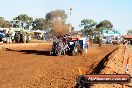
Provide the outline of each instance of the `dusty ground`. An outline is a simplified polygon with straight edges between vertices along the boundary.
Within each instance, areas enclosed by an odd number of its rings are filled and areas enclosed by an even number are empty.
[[[124,46],[120,46],[119,48],[108,57],[109,60],[105,67],[100,73],[101,74],[129,74],[132,78],[132,53],[131,55],[132,49],[131,51],[132,47],[132,46],[128,46],[126,50]],[[124,84],[124,86],[121,85],[123,84],[95,84],[89,88],[132,88],[132,81],[130,83]],[[129,64],[129,68],[127,73],[126,71],[126,65]],[[127,62],[128,58],[129,60],[127,64]]]
[[[41,43],[42,44],[38,44],[34,43],[36,44],[26,44],[28,45],[22,44],[13,44],[3,45],[5,44],[0,45],[0,88],[71,88],[75,86],[76,78],[79,73],[78,70],[79,66],[81,68],[86,68],[88,71],[89,74],[91,70],[92,69],[97,65],[100,60],[110,52],[114,50],[117,46],[109,45],[101,47],[95,46],[90,47],[90,48],[87,55],[67,56],[49,56],[50,45]]]

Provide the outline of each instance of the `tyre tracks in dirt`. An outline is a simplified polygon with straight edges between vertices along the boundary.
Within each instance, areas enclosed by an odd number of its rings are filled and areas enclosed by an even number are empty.
[[[99,47],[95,45],[91,46],[88,51],[88,54],[86,55],[68,56],[69,55],[63,56],[49,56],[48,50],[49,51],[51,47],[50,43],[49,45],[40,43],[42,44],[37,43],[39,44],[31,45],[30,44],[24,45],[24,44],[16,47],[15,44],[12,46],[8,46],[7,44],[5,49],[1,49],[0,54],[0,62],[1,66],[0,73],[0,88],[68,88],[75,87],[75,83],[77,75],[79,74],[78,69],[78,67],[89,69],[88,73],[90,73],[92,69],[96,67],[99,62],[109,53],[114,50],[118,46],[110,45],[106,45],[102,47]]]

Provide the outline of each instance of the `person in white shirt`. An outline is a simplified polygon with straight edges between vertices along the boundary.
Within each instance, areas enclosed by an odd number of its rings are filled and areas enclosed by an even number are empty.
[[[80,45],[82,49],[83,49],[86,54],[88,50],[89,40],[87,36],[84,36],[82,35],[79,40],[80,41]]]
[[[6,35],[7,39],[7,43],[12,43],[12,32],[10,28],[8,32]]]

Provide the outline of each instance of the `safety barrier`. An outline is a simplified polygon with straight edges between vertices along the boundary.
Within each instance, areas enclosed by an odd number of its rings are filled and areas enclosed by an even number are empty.
[[[128,58],[126,60],[125,70],[125,74],[128,74],[129,68],[129,63],[130,55],[128,55]],[[126,54],[127,48],[126,44],[125,47],[125,48],[124,52],[125,50],[123,58],[122,65],[123,66]],[[125,88],[125,84],[122,84],[122,88]]]

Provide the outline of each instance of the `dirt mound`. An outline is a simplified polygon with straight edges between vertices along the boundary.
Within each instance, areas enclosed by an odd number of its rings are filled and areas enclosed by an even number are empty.
[[[120,47],[115,51],[108,57],[109,61],[108,61],[106,65],[105,63],[105,68],[99,73],[102,74],[125,74],[125,70],[126,71],[124,67],[126,67],[126,63],[128,58],[131,59],[132,58],[130,53],[131,53],[127,48],[127,50],[123,47],[122,46]],[[94,84],[89,88],[108,88],[106,87],[111,88],[120,88],[123,86],[120,84]],[[132,82],[128,83],[130,84],[126,84],[125,83],[124,88],[131,88]],[[131,70],[128,70],[128,74],[132,75],[131,74]],[[129,63],[130,64],[132,61],[129,62]]]

